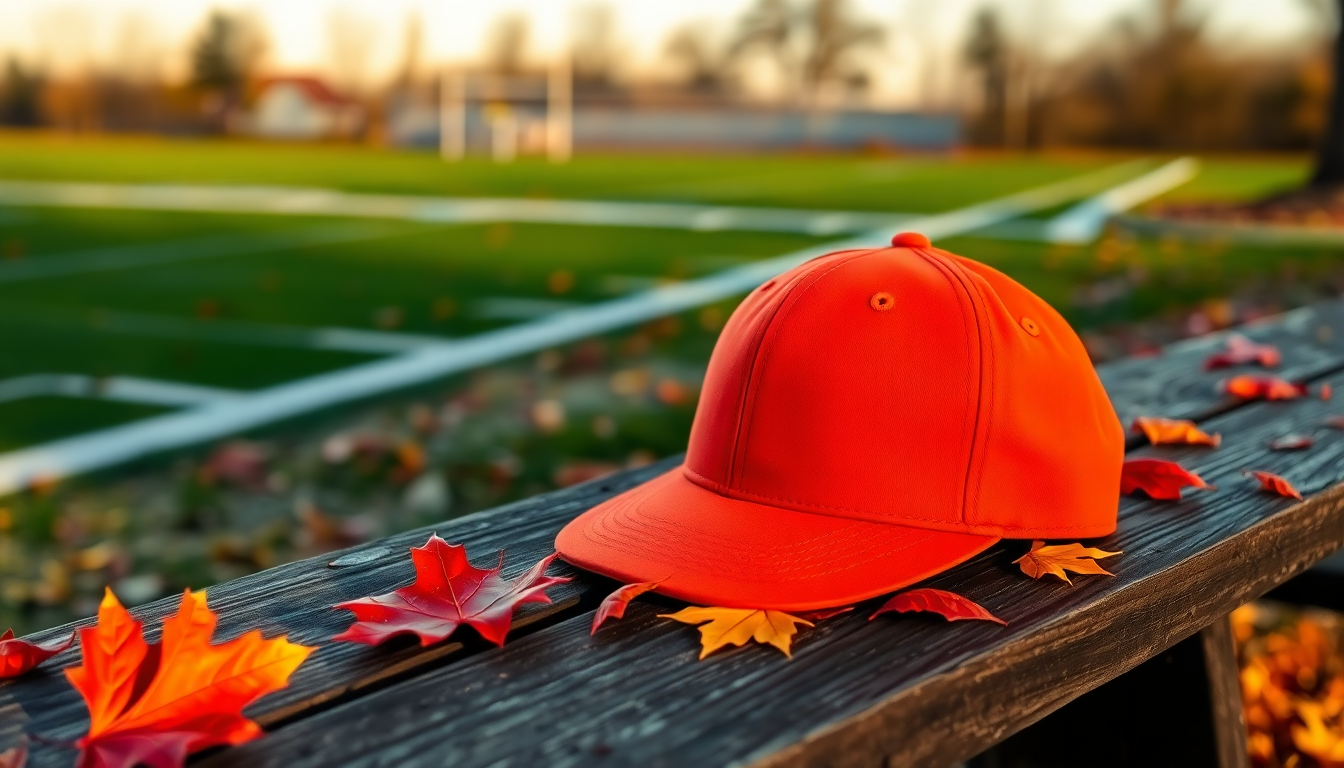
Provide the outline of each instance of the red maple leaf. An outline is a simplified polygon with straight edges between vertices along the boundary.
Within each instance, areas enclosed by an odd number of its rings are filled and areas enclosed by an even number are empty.
[[[1291,483],[1281,476],[1269,472],[1245,470],[1242,474],[1248,477],[1252,477],[1259,481],[1261,490],[1281,496],[1303,500],[1302,495]]]
[[[917,611],[938,613],[949,621],[968,620],[982,620],[994,622],[1006,626],[1007,622],[996,617],[977,603],[954,593],[930,588],[921,588],[900,593],[892,597],[870,616],[870,621],[883,613],[892,611],[903,612]]]
[[[1276,376],[1244,374],[1234,377],[1222,383],[1222,391],[1241,399],[1289,400],[1307,395],[1308,389],[1307,384],[1291,382]]]
[[[27,763],[28,753],[27,743],[24,741],[18,745],[10,748],[0,753],[0,768],[24,768]]]
[[[571,581],[567,578],[546,576],[545,571],[557,555],[552,554],[511,582],[499,575],[504,558],[494,569],[479,569],[469,564],[464,546],[449,544],[434,533],[424,547],[410,549],[416,575],[415,583],[388,593],[341,603],[333,607],[354,612],[357,622],[332,640],[378,645],[397,635],[414,633],[424,647],[446,639],[462,624],[470,625],[485,639],[498,645],[503,645],[515,608],[526,603],[551,603],[545,591],[552,586]]]
[[[622,618],[630,601],[637,596],[653,590],[657,587],[660,582],[644,582],[640,583],[625,585],[616,590],[603,600],[595,614],[590,634],[595,634],[601,625],[609,618],[618,620]]]
[[[1233,334],[1228,338],[1225,351],[1213,354],[1205,360],[1204,367],[1207,370],[1253,363],[1268,368],[1276,367],[1282,359],[1279,350],[1274,345],[1258,344],[1238,334]]]
[[[1181,500],[1181,489],[1185,487],[1194,487],[1204,489],[1212,488],[1195,473],[1187,471],[1174,462],[1155,459],[1136,459],[1123,462],[1121,478],[1121,493],[1127,495],[1141,490],[1151,498],[1157,500]]]
[[[83,698],[91,715],[88,733],[78,741],[80,768],[129,768],[140,763],[155,768],[181,767],[189,753],[213,746],[244,743],[261,735],[260,727],[242,714],[242,709],[265,694],[285,687],[291,674],[314,649],[290,643],[283,637],[265,640],[257,629],[224,643],[210,644],[217,618],[207,606],[205,593],[185,591],[178,614],[164,620],[161,643],[147,644],[139,622],[135,621],[108,589],[99,610],[97,625],[79,631],[83,664],[64,673]]]
[[[41,644],[15,638],[12,629],[0,635],[0,679],[21,675],[71,646],[75,637],[73,633],[63,641],[57,640]]]
[[[801,612],[796,615],[800,618],[812,622],[818,622],[853,611],[855,606],[850,605],[849,606],[835,607]]]

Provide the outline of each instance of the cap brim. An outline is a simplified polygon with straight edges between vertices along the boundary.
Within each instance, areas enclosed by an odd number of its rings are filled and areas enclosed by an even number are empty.
[[[802,611],[845,605],[891,592],[955,566],[992,546],[999,538],[868,522],[797,511],[725,497],[690,482],[679,467],[581,514],[561,531],[555,545],[567,562],[627,583],[660,582],[658,592],[701,605]]]

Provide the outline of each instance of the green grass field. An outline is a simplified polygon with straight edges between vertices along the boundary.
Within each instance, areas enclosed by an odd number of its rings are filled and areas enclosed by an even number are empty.
[[[0,380],[39,373],[132,376],[242,390],[261,388],[374,359],[373,353],[275,341],[277,332],[334,328],[458,338],[519,322],[549,309],[604,300],[664,282],[707,275],[743,261],[772,256],[831,239],[787,234],[528,224],[456,225],[318,217],[7,206],[0,215]],[[0,180],[283,185],[385,193],[656,201],[894,212],[944,211],[1100,169],[1130,158],[1106,155],[923,157],[798,156],[595,156],[559,166],[533,159],[503,166],[478,160],[448,166],[431,154],[335,146],[291,146],[228,142],[82,138],[0,134]],[[1324,275],[1336,267],[1336,254],[1319,250],[1271,254],[1258,250],[1172,248],[1139,242],[1118,259],[1100,256],[1093,250],[961,236],[938,244],[992,264],[1017,277],[1084,328],[1136,319],[1222,295],[1267,274]],[[143,417],[160,409],[136,404],[44,398],[0,403],[0,451]],[[1299,182],[1307,166],[1296,158],[1210,158],[1201,177],[1170,195],[1183,199],[1249,199]],[[148,251],[166,254],[171,263],[5,281],[4,267],[95,262]],[[1099,306],[1077,301],[1078,289],[1118,275],[1138,278],[1122,299]],[[702,344],[685,354],[703,357]]]

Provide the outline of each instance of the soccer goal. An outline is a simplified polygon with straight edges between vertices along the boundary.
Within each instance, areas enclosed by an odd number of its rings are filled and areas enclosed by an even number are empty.
[[[458,69],[445,70],[441,77],[440,112],[440,154],[445,161],[459,161],[471,151],[485,151],[498,162],[509,162],[520,154],[543,154],[554,162],[566,162],[572,154],[572,75],[568,60],[563,58],[547,70],[504,74]]]

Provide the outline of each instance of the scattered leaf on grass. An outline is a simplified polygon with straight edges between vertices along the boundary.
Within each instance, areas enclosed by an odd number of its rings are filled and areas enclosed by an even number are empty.
[[[90,714],[89,732],[78,741],[81,768],[127,768],[142,763],[162,768],[182,765],[188,754],[213,746],[241,744],[262,735],[260,727],[242,714],[242,710],[260,697],[285,687],[293,671],[316,649],[290,643],[283,637],[265,640],[258,629],[224,643],[211,645],[217,617],[206,605],[206,593],[185,591],[177,614],[164,620],[161,643],[151,645],[145,642],[140,622],[135,621],[108,589],[100,607],[97,625],[79,631],[83,665],[66,671],[67,678],[84,699]]]
[[[392,592],[341,603],[333,607],[353,612],[357,622],[332,640],[378,645],[400,634],[417,635],[423,647],[444,640],[463,624],[471,625],[487,641],[503,646],[515,608],[526,603],[550,603],[546,590],[571,579],[544,575],[556,555],[546,557],[512,582],[500,576],[502,561],[494,569],[479,569],[469,564],[464,546],[450,544],[433,533],[424,547],[412,547],[410,551],[416,574],[416,582]]]
[[[796,633],[798,624],[813,626],[812,622],[780,611],[770,610],[691,606],[673,614],[659,616],[684,623],[700,625],[702,651],[698,658],[702,659],[722,647],[729,644],[740,646],[751,640],[776,647],[787,656],[791,656],[792,636]]]
[[[51,657],[69,648],[76,637],[73,633],[63,640],[58,639],[44,643],[35,643],[15,638],[13,630],[6,630],[0,637],[0,679],[19,676],[39,665]]]
[[[1252,477],[1259,481],[1261,490],[1281,496],[1302,500],[1303,498],[1300,492],[1293,487],[1291,483],[1281,476],[1267,472],[1248,470],[1244,470],[1242,474],[1248,477]]]
[[[929,588],[923,588],[906,591],[894,596],[887,601],[870,616],[870,621],[885,612],[931,612],[939,614],[949,621],[968,620],[981,620],[993,622],[1006,626],[1007,622],[995,616],[978,604],[966,598],[951,592]]]
[[[1314,438],[1309,435],[1304,434],[1292,433],[1280,437],[1270,441],[1268,445],[1272,450],[1281,451],[1285,451],[1300,450],[1308,448],[1314,445]]]
[[[1204,367],[1207,370],[1246,364],[1256,364],[1268,368],[1276,367],[1281,361],[1280,351],[1273,345],[1256,343],[1239,334],[1232,334],[1227,338],[1226,350],[1212,355],[1205,360]]]
[[[1221,442],[1221,435],[1216,433],[1211,435],[1200,430],[1194,422],[1186,420],[1177,420],[1154,417],[1139,417],[1134,420],[1132,430],[1143,432],[1152,445],[1171,444],[1185,444],[1219,446]]]
[[[1291,382],[1276,376],[1246,374],[1234,377],[1222,383],[1222,390],[1226,393],[1241,399],[1290,400],[1306,395],[1308,391],[1307,384]]]
[[[1181,467],[1175,462],[1156,459],[1136,459],[1123,462],[1121,478],[1121,493],[1127,495],[1142,491],[1154,500],[1179,500],[1182,496],[1182,487],[1192,487],[1203,489],[1213,489],[1200,476]]]
[[[1096,563],[1094,559],[1102,559],[1121,554],[1121,552],[1108,552],[1096,548],[1084,547],[1079,543],[1074,543],[1059,545],[1046,545],[1041,541],[1034,541],[1029,552],[1014,562],[1019,565],[1022,571],[1033,579],[1038,579],[1047,574],[1052,574],[1071,584],[1065,571],[1070,571],[1079,574],[1102,575],[1113,575]]]
[[[590,635],[595,634],[601,625],[609,618],[617,620],[622,618],[629,603],[632,599],[640,595],[653,590],[658,586],[659,582],[645,582],[625,585],[614,591],[603,600],[595,614],[591,629]]]

